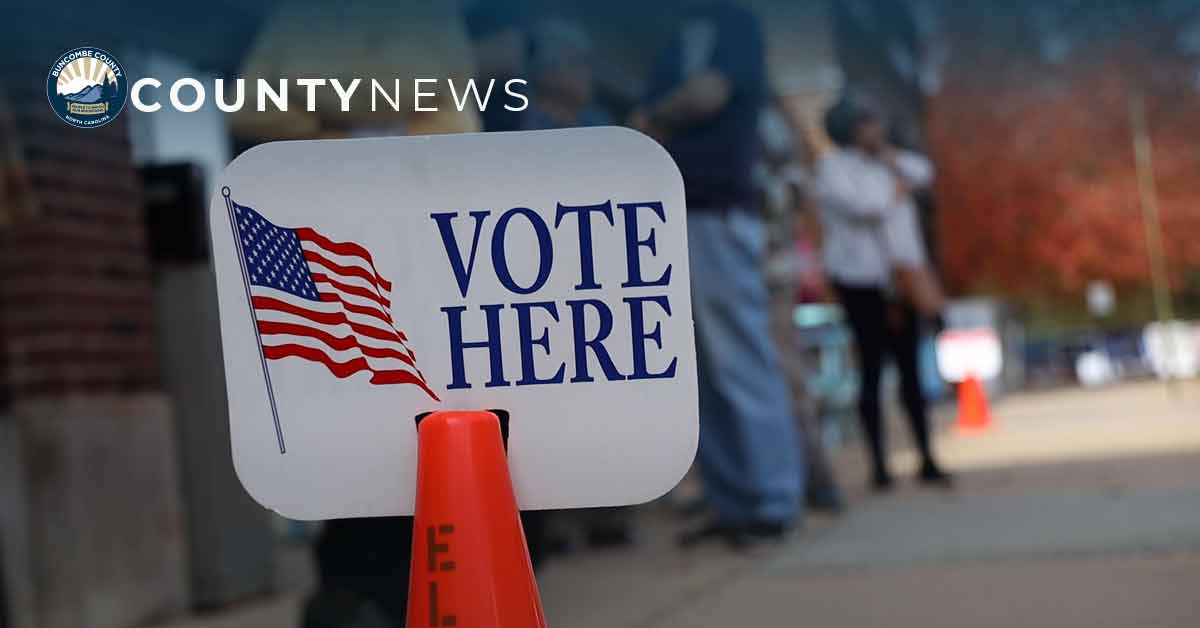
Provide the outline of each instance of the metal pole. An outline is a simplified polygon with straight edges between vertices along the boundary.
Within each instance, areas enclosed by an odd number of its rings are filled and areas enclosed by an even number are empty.
[[[1139,92],[1133,92],[1130,96],[1130,111],[1136,172],[1151,276],[1152,292],[1156,316],[1164,331],[1164,359],[1167,365],[1167,385],[1174,390],[1170,383],[1174,379],[1171,371],[1176,356],[1174,335],[1168,326],[1174,317],[1172,300],[1167,275],[1167,264],[1163,243],[1162,228],[1154,179],[1152,155],[1152,144],[1148,131],[1143,97]]]
[[[272,413],[280,454],[286,454],[286,449],[272,384],[255,313],[250,286],[250,278],[244,257],[242,244],[238,231],[230,187],[222,187],[222,193],[226,203],[234,240],[235,249],[238,253],[239,265],[243,278],[252,326],[254,330],[268,395],[269,403]]]

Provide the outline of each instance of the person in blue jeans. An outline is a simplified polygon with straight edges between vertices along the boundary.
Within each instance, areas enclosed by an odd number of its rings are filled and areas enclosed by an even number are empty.
[[[759,156],[757,122],[768,96],[762,34],[755,15],[730,3],[700,6],[685,17],[656,62],[644,104],[633,113],[630,124],[662,142],[678,164],[684,178],[700,394],[700,440],[698,456],[706,500],[714,513],[713,520],[679,538],[683,545],[719,538],[737,547],[782,535],[799,520],[804,473],[787,383],[770,332],[769,298],[763,270],[766,241],[764,222],[757,208],[752,169]]]

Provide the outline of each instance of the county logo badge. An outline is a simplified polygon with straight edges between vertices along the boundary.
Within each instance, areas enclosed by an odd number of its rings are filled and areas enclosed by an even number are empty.
[[[59,57],[51,67],[47,79],[47,98],[56,115],[65,122],[78,128],[95,128],[107,124],[117,117],[124,107],[128,93],[126,77],[122,67],[113,55],[99,48],[85,46],[68,51]]]

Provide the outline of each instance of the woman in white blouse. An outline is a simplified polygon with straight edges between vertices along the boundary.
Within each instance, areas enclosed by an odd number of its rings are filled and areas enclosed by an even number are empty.
[[[894,484],[887,465],[878,386],[885,356],[892,354],[900,372],[902,399],[922,462],[918,480],[929,484],[948,485],[951,479],[937,464],[931,451],[927,405],[919,382],[918,351],[922,313],[934,316],[938,297],[913,288],[912,277],[929,277],[925,246],[919,226],[911,191],[929,185],[934,172],[930,162],[918,154],[900,150],[888,144],[880,116],[867,107],[845,97],[826,112],[826,130],[836,146],[817,163],[815,189],[822,216],[824,264],[832,286],[842,304],[856,340],[861,380],[859,411],[872,459],[874,488],[887,491]]]

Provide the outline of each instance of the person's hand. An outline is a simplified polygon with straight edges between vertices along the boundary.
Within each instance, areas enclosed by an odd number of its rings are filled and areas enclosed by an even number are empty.
[[[898,161],[899,150],[893,145],[889,143],[885,143],[879,153],[879,159],[891,170],[896,171],[898,167]]]
[[[911,196],[913,190],[903,177],[894,172],[892,177],[894,184],[894,198],[899,202],[907,201]]]

